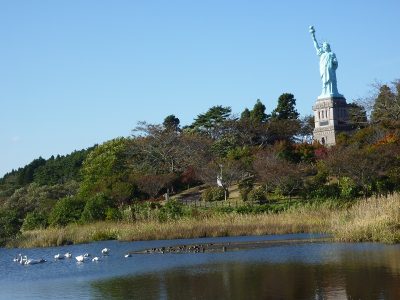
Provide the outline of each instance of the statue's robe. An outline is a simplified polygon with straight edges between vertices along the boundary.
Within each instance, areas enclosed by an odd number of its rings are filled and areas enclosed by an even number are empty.
[[[336,76],[336,70],[338,66],[338,62],[337,62],[335,54],[331,52],[325,52],[322,48],[318,48],[317,54],[320,58],[320,74],[323,86],[322,95],[330,96],[331,95],[338,95]]]

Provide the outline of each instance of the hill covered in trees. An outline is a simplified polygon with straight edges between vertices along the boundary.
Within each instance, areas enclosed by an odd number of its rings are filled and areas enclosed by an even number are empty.
[[[124,212],[137,203],[147,203],[201,184],[207,184],[210,188],[203,193],[203,200],[210,201],[223,198],[230,186],[238,183],[242,200],[263,203],[277,198],[318,199],[336,199],[340,201],[375,195],[385,195],[400,190],[400,82],[395,82],[392,86],[382,85],[368,103],[353,103],[349,105],[351,132],[339,134],[337,146],[329,148],[312,142],[313,116],[300,117],[296,109],[296,100],[291,93],[282,93],[277,102],[277,106],[268,113],[264,104],[258,99],[251,109],[246,109],[238,116],[233,114],[230,107],[215,106],[197,116],[191,125],[181,127],[179,119],[174,115],[166,116],[162,124],[149,124],[142,121],[134,128],[130,137],[116,138],[99,145],[63,156],[36,159],[24,167],[6,174],[0,181],[0,239],[4,241],[24,231],[51,226],[63,226],[75,222],[88,223],[99,220],[120,220],[124,218]],[[176,213],[176,207],[165,205],[169,213]],[[217,188],[217,176],[221,186]]]

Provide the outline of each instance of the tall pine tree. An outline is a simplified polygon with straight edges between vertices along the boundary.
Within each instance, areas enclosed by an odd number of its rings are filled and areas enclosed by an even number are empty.
[[[163,127],[164,125],[165,130],[170,131],[175,131],[175,132],[179,131],[180,127],[179,129],[180,122],[179,118],[175,117],[173,114],[166,117],[163,122]]]
[[[250,118],[253,122],[260,123],[265,122],[268,118],[269,117],[265,112],[266,108],[264,104],[262,103],[260,99],[257,99],[257,101],[253,108],[250,112]]]
[[[373,108],[372,116],[372,122],[380,124],[386,127],[392,127],[398,125],[400,122],[400,81],[395,83],[396,93],[393,92],[390,87],[386,85],[382,85],[379,90],[379,93],[375,101]]]
[[[299,115],[295,107],[296,105],[296,99],[295,99],[293,94],[289,93],[284,93],[279,97],[277,107],[273,110],[272,114],[272,118],[280,120],[291,120],[298,119]]]
[[[240,119],[243,120],[249,120],[251,115],[250,110],[247,108],[245,108],[243,112],[241,114]]]

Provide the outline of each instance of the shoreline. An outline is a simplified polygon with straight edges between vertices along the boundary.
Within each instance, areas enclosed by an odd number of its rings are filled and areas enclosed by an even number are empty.
[[[84,225],[70,225],[64,228],[51,228],[43,230],[38,230],[26,232],[18,238],[8,243],[7,247],[19,248],[48,247],[75,244],[87,243],[106,240],[131,241],[160,240],[188,239],[193,238],[238,236],[253,236],[283,234],[310,233],[327,233],[322,230],[321,225],[313,224],[309,222],[293,222],[289,223],[282,218],[279,222],[279,215],[230,215],[219,216],[205,220],[181,219],[181,220],[166,222],[148,221],[133,223],[124,223],[102,222]]]
[[[379,242],[391,244],[400,243],[400,195],[396,194],[386,198],[373,198],[366,200],[358,200],[349,208],[332,208],[329,202],[316,206],[303,206],[276,214],[267,213],[253,214],[225,213],[212,213],[208,212],[192,217],[163,222],[156,220],[145,220],[133,222],[100,222],[81,225],[77,224],[71,224],[62,228],[49,228],[24,232],[15,239],[8,242],[5,247],[14,248],[46,247],[86,243],[105,240],[134,241],[145,240],[165,240],[211,237],[241,236],[304,233],[318,233],[331,235],[334,241],[347,242]]]

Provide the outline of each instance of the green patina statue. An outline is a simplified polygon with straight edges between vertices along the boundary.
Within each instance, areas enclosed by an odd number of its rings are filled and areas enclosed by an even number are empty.
[[[315,30],[313,26],[309,27],[317,54],[320,58],[320,74],[322,82],[322,94],[317,98],[338,97],[344,97],[339,94],[337,87],[336,72],[337,67],[338,69],[338,62],[335,54],[331,51],[329,43],[323,42],[321,47],[318,43],[315,36]]]

